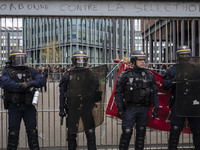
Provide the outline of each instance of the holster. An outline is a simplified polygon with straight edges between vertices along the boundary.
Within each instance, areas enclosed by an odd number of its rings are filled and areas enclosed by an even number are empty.
[[[6,109],[7,110],[9,106],[9,101],[10,100],[6,99],[5,95],[2,95],[2,97],[4,104],[4,109]]]
[[[169,102],[169,108],[173,108],[172,107],[175,102],[175,99],[173,95],[170,95]]]

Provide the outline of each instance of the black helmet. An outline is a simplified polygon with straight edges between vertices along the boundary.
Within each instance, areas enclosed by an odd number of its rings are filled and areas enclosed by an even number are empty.
[[[87,66],[88,58],[86,54],[87,53],[85,53],[82,51],[77,51],[73,53],[72,60],[72,64],[76,67],[86,67]]]
[[[192,53],[192,52],[190,47],[185,45],[186,46],[180,46],[177,50],[176,52],[177,56],[182,55],[191,55]]]
[[[13,50],[12,50],[9,56],[9,60],[12,66],[17,67],[21,66],[25,66],[26,64],[27,57],[25,52],[23,50],[19,49],[15,49]]]
[[[146,60],[146,54],[142,51],[136,50],[138,51],[134,51],[131,53],[130,60],[131,62],[135,64],[136,62],[136,60]]]

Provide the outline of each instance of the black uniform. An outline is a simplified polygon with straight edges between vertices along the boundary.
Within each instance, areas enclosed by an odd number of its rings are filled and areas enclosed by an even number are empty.
[[[60,82],[60,108],[61,110],[64,109],[64,106],[65,108],[67,103],[68,105],[68,98],[69,74],[69,69],[63,76]],[[95,105],[90,103],[89,105],[91,105],[92,109],[90,110],[84,111],[83,109],[84,113],[82,114],[81,115],[82,111],[81,110],[77,110],[77,112],[75,112],[79,114],[74,115],[74,119],[73,122],[70,123],[75,125],[74,126],[78,123],[80,118],[77,116],[81,116],[83,123],[83,125],[88,127],[89,126],[93,126],[94,128],[94,122],[88,122],[91,124],[88,124],[87,119],[88,118],[93,118],[92,111],[91,111]],[[88,129],[90,130],[86,130],[85,132],[87,139],[88,143],[87,141],[88,149],[91,150],[95,150],[96,148],[96,144],[95,129]],[[75,134],[71,134],[68,132],[68,146],[69,150],[75,150],[77,146],[76,137],[78,136]],[[66,120],[67,124],[67,128],[68,126],[68,120]],[[71,129],[67,130],[69,131]],[[78,103],[77,105],[79,105]],[[70,107],[69,105],[68,107]]]
[[[69,69],[64,75],[61,80],[60,83],[60,111],[59,115],[63,118],[66,114],[64,110],[64,108],[68,108],[66,106],[68,103],[69,99],[69,93],[68,95],[69,89]],[[74,68],[72,69],[79,69],[87,67],[88,58],[86,54],[82,51],[76,51],[77,52],[74,52],[72,57],[72,61]],[[91,129],[85,131],[85,132],[87,139],[87,145],[89,150],[96,150],[96,144],[95,129],[93,128]],[[75,117],[77,116],[81,116],[83,121],[84,126],[94,126],[92,121],[91,124],[87,124],[87,117],[92,117],[92,111],[90,110],[86,111],[84,111],[85,113],[81,115],[74,115],[74,118],[70,124],[70,128],[72,124],[76,125],[76,121],[78,124],[79,118]],[[76,133],[71,135],[68,129],[68,149],[71,150],[76,150],[77,146],[76,137],[77,137]],[[94,105],[95,104],[89,104],[93,109]],[[81,114],[81,111],[77,110],[76,114],[77,113]],[[68,114],[72,117],[73,115],[74,114]],[[68,107],[70,108],[71,106],[69,105]],[[68,122],[68,120],[66,120],[67,124]],[[68,111],[67,109],[66,112]],[[68,123],[67,125],[68,128]],[[77,86],[79,86],[78,84]],[[83,86],[82,88],[84,88]],[[76,90],[75,88],[74,90]]]
[[[148,115],[149,109],[152,103],[154,104],[155,109],[159,110],[158,109],[159,106],[158,89],[155,79],[154,75],[149,71],[141,68],[136,67],[133,69],[127,69],[121,73],[118,79],[115,93],[115,97],[119,113],[120,112],[122,112],[122,114],[118,114],[121,119],[122,117],[122,133],[120,141],[119,149],[124,150],[128,149],[130,140],[132,135],[134,125],[136,124],[136,134],[135,149],[138,150],[143,150],[144,146],[144,140],[146,131],[146,127],[148,119]],[[122,116],[119,115],[124,115]]]
[[[19,134],[21,121],[23,119],[25,123],[29,146],[31,150],[38,150],[39,148],[37,131],[36,124],[37,126],[36,115],[36,110],[34,106],[32,104],[33,97],[35,90],[35,88],[39,88],[43,86],[45,82],[43,78],[35,69],[23,66],[24,67],[14,67],[10,66],[5,68],[4,67],[2,75],[0,78],[1,82],[1,86],[4,90],[4,103],[5,109],[8,109],[9,121],[8,147],[8,150],[16,150],[18,145]],[[29,83],[28,85],[24,86],[23,87],[23,83]]]
[[[174,65],[176,66],[171,67],[168,69],[166,75],[162,78],[164,78],[163,85],[163,89],[167,90],[172,89],[170,98],[170,102],[169,106],[171,109],[170,120],[171,125],[169,141],[169,145],[168,149],[171,150],[177,150],[179,139],[180,134],[184,126],[184,123],[186,119],[189,121],[190,127],[193,134],[193,141],[195,146],[195,150],[200,150],[200,117],[178,117],[175,112],[176,104],[175,102],[176,98],[176,67],[178,66]]]

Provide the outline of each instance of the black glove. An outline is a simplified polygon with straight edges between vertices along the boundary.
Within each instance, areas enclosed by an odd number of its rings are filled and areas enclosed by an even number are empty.
[[[31,87],[31,83],[29,82],[22,82],[24,83],[20,83],[18,88],[23,91],[30,87]]]
[[[123,107],[118,107],[118,113],[117,114],[120,119],[123,119],[124,117],[124,111]]]
[[[151,115],[152,116],[152,120],[154,120],[158,115],[158,109],[160,108],[153,107]]]
[[[59,116],[63,118],[64,116],[65,118],[66,114],[64,110],[64,108],[60,108]]]

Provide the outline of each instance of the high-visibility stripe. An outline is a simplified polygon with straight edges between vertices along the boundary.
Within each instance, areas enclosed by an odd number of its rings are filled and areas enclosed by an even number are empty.
[[[146,55],[132,55],[130,56],[135,56],[142,57],[142,56],[146,57]]]
[[[182,50],[178,50],[177,53],[186,51],[187,52],[191,51],[191,49],[180,49]]]
[[[183,50],[177,50],[177,54],[179,52],[187,51],[191,51],[191,49],[185,49]]]
[[[84,54],[74,54],[76,55],[72,55],[75,56],[88,56]]]
[[[9,54],[12,55],[26,55],[26,53],[11,53],[13,54]]]

